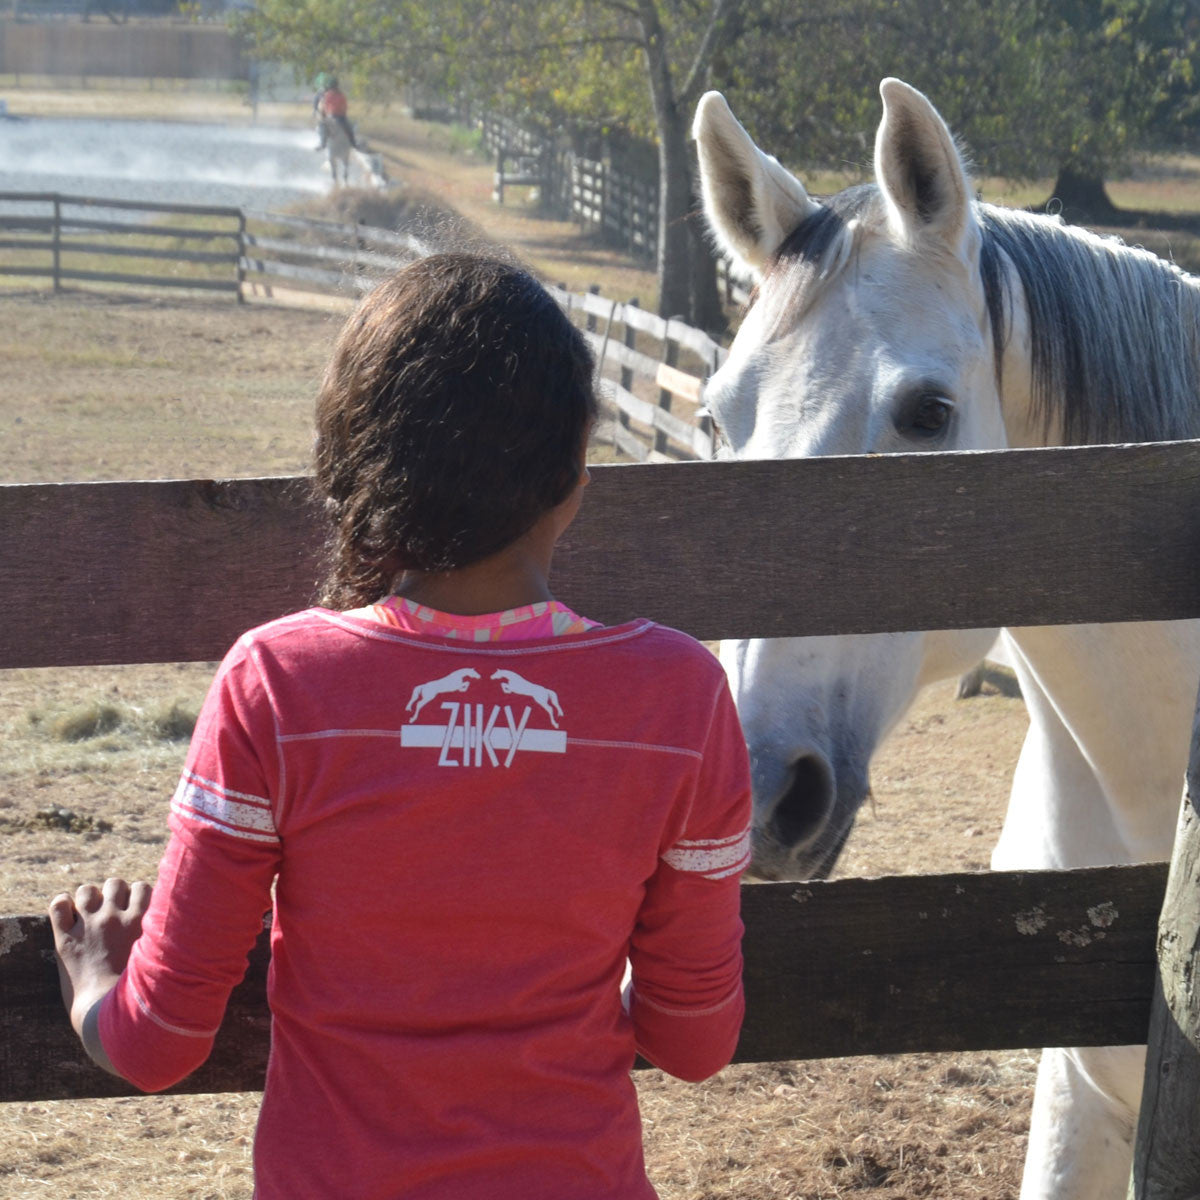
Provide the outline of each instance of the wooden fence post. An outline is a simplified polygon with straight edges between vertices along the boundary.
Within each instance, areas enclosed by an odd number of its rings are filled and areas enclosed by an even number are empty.
[[[237,287],[236,300],[238,304],[245,304],[244,292],[246,253],[246,219],[244,211],[239,211],[237,238]]]
[[[53,289],[57,294],[61,289],[61,197],[56,193],[53,200],[54,213],[52,237],[53,277]]]
[[[662,362],[673,369],[678,363],[679,345],[678,341],[670,337],[670,323],[668,320],[666,335],[664,339],[664,346]],[[671,408],[673,396],[667,388],[660,388],[658,401],[659,407],[669,412]],[[661,452],[665,452],[667,447],[667,436],[663,431],[655,429],[654,449]]]
[[[620,386],[627,391],[632,391],[634,374],[632,368],[622,364],[620,375]],[[627,348],[634,348],[636,339],[636,329],[626,321],[624,329],[623,342]],[[618,422],[624,429],[629,429],[630,419],[628,413],[618,407],[617,418]],[[635,297],[630,299],[625,306],[635,308],[639,307],[639,299]]]
[[[592,313],[588,312],[585,319],[585,328],[590,333],[596,332],[597,326],[596,316]],[[593,284],[588,287],[589,294],[594,295],[599,295],[601,289],[598,284]]]
[[[1200,818],[1195,807],[1200,799],[1200,698],[1198,701],[1184,794],[1157,939],[1158,971],[1152,1004],[1143,1096],[1136,1137],[1133,1168],[1128,1195],[1131,1200],[1195,1200],[1200,1194]]]
[[[504,183],[505,153],[502,147],[496,150],[497,159],[492,196],[493,202],[500,205],[504,204]]]

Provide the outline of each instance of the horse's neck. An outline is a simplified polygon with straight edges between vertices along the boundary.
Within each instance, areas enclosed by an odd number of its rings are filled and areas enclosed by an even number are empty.
[[[1146,861],[1169,856],[1177,818],[1200,671],[1200,621],[1026,628],[1009,631],[1017,673],[1030,711],[1032,731],[1017,774],[999,859],[1022,857],[1026,848],[1044,861],[1010,865],[1080,866],[1095,862]]]

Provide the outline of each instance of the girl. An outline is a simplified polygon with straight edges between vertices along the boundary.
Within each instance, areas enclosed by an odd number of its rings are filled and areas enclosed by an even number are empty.
[[[168,1088],[204,1061],[267,909],[272,907],[272,1050],[254,1150],[258,1198],[638,1200],[656,1195],[645,1175],[631,1068],[636,1052],[683,1079],[705,1079],[731,1058],[742,1018],[739,877],[748,857],[749,779],[743,740],[719,664],[692,639],[643,619],[606,629],[554,601],[547,584],[553,547],[576,513],[587,478],[585,443],[596,408],[589,348],[548,294],[523,270],[470,255],[440,255],[414,263],[378,288],[345,325],[317,403],[316,486],[331,524],[331,565],[319,606],[246,633],[222,663],[200,717],[170,814],[171,838],[154,888],[112,880],[55,897],[50,907],[67,1009],[89,1055],[145,1091]],[[619,987],[627,956],[633,976],[623,998]]]

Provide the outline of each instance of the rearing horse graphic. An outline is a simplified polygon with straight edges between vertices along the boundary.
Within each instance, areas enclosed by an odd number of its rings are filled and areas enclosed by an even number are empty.
[[[497,670],[489,678],[499,681],[503,692],[507,694],[526,695],[545,710],[555,730],[559,728],[557,717],[564,715],[556,692],[531,682],[514,672],[506,670]]]
[[[465,692],[468,688],[471,680],[478,680],[482,678],[479,672],[469,668],[465,668],[453,672],[441,678],[418,685],[413,690],[412,695],[405,709],[411,713],[410,723],[416,720],[421,710],[427,703],[438,695],[454,692]]]

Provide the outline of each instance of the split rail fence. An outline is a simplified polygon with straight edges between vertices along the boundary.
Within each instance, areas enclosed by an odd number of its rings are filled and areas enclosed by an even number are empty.
[[[657,254],[659,231],[659,183],[654,158],[653,148],[644,144],[638,156],[608,154],[598,158],[580,154],[557,139],[496,114],[484,113],[474,118],[485,148],[496,158],[492,199],[502,205],[508,188],[535,188],[541,209],[577,222],[583,230],[601,235],[605,241],[644,261],[653,261]],[[722,253],[717,255],[718,282],[728,306],[747,304],[751,284]],[[430,106],[412,102],[414,116],[447,121],[473,119],[453,106]]]
[[[556,595],[606,623],[646,614],[704,639],[1197,618],[1200,608],[1200,442],[1005,452],[596,467],[586,505],[556,561]],[[756,885],[744,890],[747,1016],[737,1060],[768,1061],[865,1054],[1146,1042],[1155,993],[1156,1028],[1174,1029],[1156,966],[1156,929],[1167,880],[1166,864],[1061,872],[988,873]],[[246,628],[311,602],[321,539],[318,516],[303,479],[246,479],[0,486],[0,668],[216,660]],[[115,1096],[130,1089],[88,1064],[61,1014],[48,923],[39,915],[0,920],[0,1101]],[[177,1090],[209,1092],[261,1088],[268,1047],[265,935],[254,952],[210,1061]],[[1155,1154],[1173,1141],[1196,1159],[1200,1119],[1195,1106],[1153,1128]],[[1151,1049],[1156,1112],[1170,1078]],[[1196,743],[1190,777],[1193,803],[1200,787],[1200,742]],[[1195,928],[1178,942],[1194,965]],[[1190,875],[1173,886],[1195,897]]]
[[[241,301],[254,294],[271,296],[274,288],[328,295],[357,294],[370,289],[382,274],[429,251],[416,237],[359,224],[348,224],[232,207],[140,201],[53,193],[8,193],[0,194],[0,275],[49,278],[56,291],[73,282],[172,288],[227,293]]]
[[[259,210],[136,201],[45,193],[0,193],[0,275],[49,279],[56,291],[71,283],[186,289],[227,294],[238,299],[283,299],[298,293],[327,297],[358,298],[387,273],[430,251],[420,239],[405,233]],[[706,334],[677,320],[665,320],[631,302],[622,302],[554,287],[553,293],[583,329],[597,356],[603,397],[612,409],[611,440],[621,453],[639,462],[712,457],[712,430],[699,408],[701,383],[721,362],[725,351]]]

